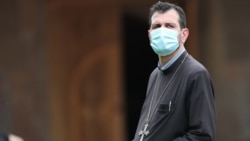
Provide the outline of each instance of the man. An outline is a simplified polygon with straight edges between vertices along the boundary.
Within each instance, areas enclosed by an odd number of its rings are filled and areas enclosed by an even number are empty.
[[[184,44],[188,37],[189,31],[186,25],[186,19],[185,14],[179,6],[165,2],[159,2],[151,7],[149,19],[150,19],[150,28],[148,32],[149,34],[150,44],[153,50],[159,57],[158,67],[152,71],[149,79],[146,98],[143,105],[139,122],[133,141],[215,141],[215,122],[216,118],[214,94],[213,86],[208,72],[205,67],[188,54],[185,49]]]

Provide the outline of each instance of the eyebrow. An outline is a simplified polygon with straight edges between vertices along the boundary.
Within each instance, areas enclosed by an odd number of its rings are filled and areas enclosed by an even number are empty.
[[[177,25],[173,22],[166,22],[163,24],[172,24]],[[156,23],[152,23],[152,25],[157,24],[162,24],[158,22],[154,22]]]
[[[171,25],[176,26],[176,23],[171,22],[167,22],[163,24],[166,25]],[[157,22],[156,23],[152,23],[151,26],[155,26],[160,25],[162,24]]]

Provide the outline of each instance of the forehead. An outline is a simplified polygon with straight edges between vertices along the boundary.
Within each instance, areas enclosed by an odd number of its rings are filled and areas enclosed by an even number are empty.
[[[166,23],[166,22],[170,23],[174,23],[179,25],[179,16],[176,10],[172,9],[169,10],[163,13],[157,12],[154,13],[151,18],[151,24]]]

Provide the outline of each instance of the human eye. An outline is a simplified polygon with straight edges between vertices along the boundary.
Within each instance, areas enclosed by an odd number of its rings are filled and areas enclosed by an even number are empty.
[[[153,24],[151,27],[151,29],[156,29],[162,26],[159,24]]]
[[[171,29],[176,27],[172,24],[168,23],[167,23],[165,25],[166,28],[170,28]]]

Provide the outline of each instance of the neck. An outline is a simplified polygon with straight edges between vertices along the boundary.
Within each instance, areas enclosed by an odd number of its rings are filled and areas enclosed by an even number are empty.
[[[159,58],[159,62],[161,66],[163,66],[167,63],[177,54],[184,48],[184,46],[180,46],[178,49],[171,54],[166,56],[158,56]]]

